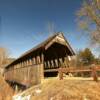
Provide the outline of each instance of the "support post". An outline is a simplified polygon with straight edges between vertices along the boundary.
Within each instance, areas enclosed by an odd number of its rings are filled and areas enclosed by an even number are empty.
[[[56,67],[58,67],[58,62],[56,58],[55,61]]]
[[[54,67],[54,62],[55,61],[51,60],[51,65],[53,69]]]
[[[32,57],[30,60],[30,64],[32,65]]]
[[[44,79],[44,54],[42,52],[41,57],[41,62],[40,66],[41,64],[40,68],[41,67],[40,73],[41,77],[40,75],[41,79]]]
[[[36,64],[35,59],[35,57],[33,57],[33,64]]]
[[[63,80],[63,73],[61,68],[59,68],[59,79],[62,80]]]
[[[93,80],[97,82],[98,81],[98,77],[95,66],[93,66],[92,69],[92,74]]]

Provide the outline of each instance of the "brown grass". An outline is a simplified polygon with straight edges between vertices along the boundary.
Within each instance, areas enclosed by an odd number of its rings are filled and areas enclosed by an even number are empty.
[[[14,92],[11,87],[7,84],[2,76],[0,76],[0,100],[11,100]]]
[[[31,97],[31,100],[100,100],[100,82],[97,83],[91,80],[91,78],[65,78],[64,80],[60,80],[56,78],[50,78],[52,79],[48,79],[44,80],[44,81],[41,86],[40,89],[41,87],[42,92],[39,94],[35,94],[33,93]]]

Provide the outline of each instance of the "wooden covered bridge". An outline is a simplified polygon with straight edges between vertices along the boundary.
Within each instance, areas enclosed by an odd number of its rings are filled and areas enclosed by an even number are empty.
[[[68,59],[68,56],[73,56],[75,54],[68,42],[65,38],[63,34],[63,33],[60,32],[50,37],[42,43],[28,51],[17,59],[8,65],[6,66],[6,70],[4,74],[5,78],[5,80],[13,82],[16,82],[25,85],[31,85],[40,83],[43,78],[48,76],[52,76],[57,74],[57,69],[60,67],[67,67],[67,63],[66,63]]]

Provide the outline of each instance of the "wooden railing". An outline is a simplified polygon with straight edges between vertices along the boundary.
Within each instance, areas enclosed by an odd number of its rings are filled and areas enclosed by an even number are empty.
[[[93,78],[94,81],[98,81],[98,78],[97,71],[100,71],[100,66],[90,66],[92,67],[87,68],[89,67],[85,68],[87,67],[83,68],[85,67],[76,68],[72,67],[68,68],[61,68],[61,66],[58,70],[59,74],[59,79],[62,80],[63,78],[63,73],[74,73],[81,72],[79,73],[86,72],[91,72],[91,74]]]

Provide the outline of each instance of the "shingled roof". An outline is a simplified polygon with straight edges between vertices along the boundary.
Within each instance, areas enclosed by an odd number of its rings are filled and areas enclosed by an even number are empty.
[[[33,48],[29,50],[18,58],[8,65],[5,67],[8,67],[17,61],[28,55],[33,52],[39,49],[40,48],[45,48],[45,46],[57,36],[60,35],[62,35],[67,44],[67,46],[69,50],[71,53],[71,55],[75,55],[74,51],[73,50],[68,42],[65,38],[63,34],[64,33],[59,32],[57,33],[55,33],[55,34],[51,36],[43,42]]]

